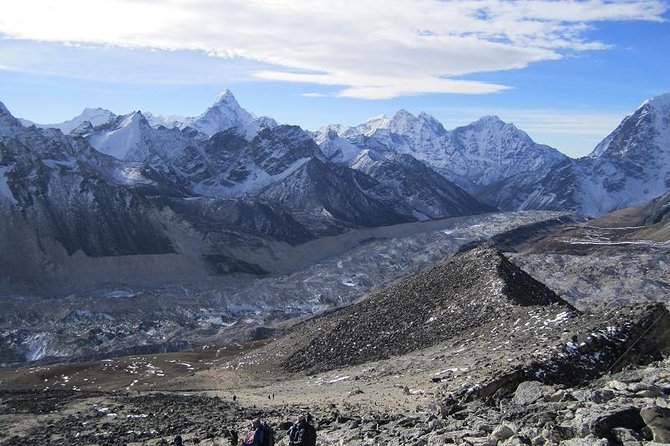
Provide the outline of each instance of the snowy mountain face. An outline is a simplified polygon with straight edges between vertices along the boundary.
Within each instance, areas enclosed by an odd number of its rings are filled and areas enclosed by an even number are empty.
[[[553,170],[533,185],[527,201],[521,208],[564,209],[566,205],[578,212],[588,216],[597,216],[621,208],[645,203],[667,192],[670,187],[670,93],[645,102],[631,115],[625,118],[619,126],[599,144],[589,156],[562,164],[560,169]]]
[[[290,206],[293,211],[305,215],[305,202],[296,202],[279,189],[286,187],[299,197],[305,194],[295,191],[296,185],[290,183],[301,176],[300,184],[319,184],[310,206],[319,215],[318,232],[329,225],[328,219],[338,220],[337,227],[344,228],[359,224],[372,225],[403,221],[422,220],[480,212],[485,208],[473,200],[464,198],[462,191],[454,193],[457,187],[444,180],[429,184],[415,180],[411,196],[404,196],[411,188],[398,188],[387,178],[383,181],[374,180],[363,174],[349,175],[346,161],[358,152],[357,148],[331,131],[325,135],[334,138],[335,147],[324,154],[314,142],[309,134],[298,127],[272,125],[260,129],[254,138],[249,139],[243,128],[231,127],[209,137],[189,126],[180,131],[174,128],[152,127],[140,112],[118,117],[110,124],[94,128],[84,135],[95,148],[119,159],[141,163],[149,168],[154,176],[150,179],[160,183],[171,182],[174,189],[185,190],[190,194],[215,198],[258,197],[274,205]],[[228,92],[202,116],[212,115],[212,110],[240,108]],[[303,165],[312,161],[323,163],[327,172],[319,174],[333,181],[309,178],[312,172],[322,172],[321,168],[309,168],[297,173]],[[365,124],[370,132],[385,124],[402,127],[401,119],[388,120],[381,117],[377,122]],[[409,170],[410,163],[396,163],[396,178],[416,176]],[[375,209],[371,213],[380,217],[362,217],[366,204]],[[347,207],[342,201],[356,196],[359,204]],[[365,188],[364,199],[358,195],[361,184],[375,185]],[[377,207],[386,207],[393,210],[394,216],[390,216]],[[238,111],[235,115],[249,118],[250,114]],[[343,193],[343,198],[333,199],[336,193]],[[240,119],[238,125],[247,125],[248,121]],[[330,197],[326,206],[321,197]],[[426,179],[440,176],[432,172]],[[264,190],[272,188],[272,193]],[[349,196],[347,191],[355,191]],[[472,205],[464,204],[463,199]]]
[[[360,226],[381,226],[414,221],[418,219],[403,201],[399,200],[392,190],[384,186],[365,173],[343,166],[336,166],[323,161],[318,158],[312,158],[283,179],[266,187],[258,196],[263,201],[282,205],[290,210],[301,223],[319,235],[328,235],[341,232],[345,229]]]
[[[90,146],[85,138],[68,136],[55,129],[25,128],[1,105],[0,110],[0,266],[0,279],[35,285],[69,283],[100,277],[130,276],[133,268],[145,275],[160,274],[205,274],[238,271],[262,273],[264,269],[253,263],[255,257],[249,250],[270,244],[275,240],[298,244],[312,239],[313,235],[298,223],[286,212],[261,203],[216,199],[199,199],[189,195],[177,184],[179,177],[172,172],[157,171],[151,163],[169,170],[177,155],[150,144],[143,146],[148,151],[130,150],[129,154],[149,154],[142,162],[123,161],[99,152]],[[141,129],[140,136],[156,135],[137,112],[117,120],[109,129]],[[158,135],[187,133],[176,129],[161,129]],[[159,164],[152,156],[165,155]],[[310,138],[306,137],[311,147],[316,147]]]
[[[669,189],[670,101],[666,95],[650,100],[628,118],[587,158],[571,160],[550,148],[534,143],[525,133],[495,117],[485,117],[472,124],[449,131],[427,113],[416,116],[402,110],[390,118],[381,115],[351,129],[331,124],[312,135],[295,126],[278,125],[269,118],[255,119],[239,105],[228,91],[199,118],[186,118],[170,127],[150,122],[141,111],[119,116],[92,108],[71,121],[69,135],[56,128],[25,127],[2,106],[0,110],[0,210],[3,216],[2,240],[4,252],[12,253],[21,244],[24,255],[4,257],[5,267],[20,270],[21,261],[28,259],[33,271],[59,264],[58,256],[73,256],[79,251],[86,256],[110,257],[124,255],[186,256],[192,267],[209,271],[263,271],[267,268],[257,250],[275,243],[299,244],[320,235],[340,233],[356,227],[386,225],[486,212],[494,208],[572,210],[589,216],[648,200]]]
[[[377,157],[369,151],[363,151],[351,166],[355,169],[364,172],[390,189],[412,208],[414,215],[420,220],[443,218],[447,216],[474,214],[493,211],[494,209],[477,201],[462,189],[410,155],[405,154]]]
[[[594,215],[607,212],[617,208],[644,203],[666,192],[670,187],[670,93],[647,101],[630,116],[626,118],[603,142],[599,144],[590,156],[580,161],[584,170],[590,174],[583,180],[582,189],[579,194],[584,212]]]
[[[183,129],[190,127],[206,135],[211,136],[219,132],[235,129],[247,139],[252,140],[263,128],[273,128],[278,125],[274,119],[265,116],[257,118],[241,107],[233,95],[229,90],[225,90],[218,98],[215,103],[202,114],[195,117],[183,117],[173,116],[165,117],[149,114],[147,119],[151,126]]]
[[[110,122],[117,116],[109,110],[107,110],[100,108],[85,108],[81,114],[74,118],[61,123],[53,124],[37,124],[27,120],[21,120],[22,124],[27,127],[31,125],[34,125],[39,128],[54,128],[60,130],[65,134],[68,134],[83,125],[89,123],[93,127],[99,126]]]
[[[357,126],[347,128],[337,125],[325,126],[313,135],[326,157],[334,162],[362,169],[402,154],[412,156],[488,205],[504,210],[535,209],[569,210],[593,217],[619,208],[646,202],[666,192],[670,186],[670,95],[663,95],[647,101],[596,147],[592,154],[579,160],[573,160],[548,146],[535,143],[526,133],[494,116],[484,117],[471,124],[448,131],[432,117],[424,113],[416,117],[403,109],[390,118],[377,117]]]
[[[332,129],[320,129],[314,136],[316,141],[327,160],[339,165],[348,165],[355,159],[362,150],[347,139],[339,136],[336,130]]]
[[[94,150],[82,139],[66,137],[59,130],[18,127],[5,108],[0,114],[0,163],[3,176],[1,183],[2,194],[9,199],[11,206],[0,207],[1,220],[0,241],[4,271],[14,271],[18,260],[19,276],[44,262],[51,255],[59,255],[60,249],[70,256],[78,250],[90,256],[118,255],[137,253],[164,253],[172,251],[169,241],[161,235],[147,210],[150,206],[144,198],[133,191],[120,185],[117,180],[124,167],[114,159]]]
[[[439,166],[439,170],[450,176],[459,177],[470,182],[476,189],[521,174],[528,174],[550,168],[564,161],[567,157],[551,147],[537,144],[525,133],[516,128],[513,124],[506,123],[494,116],[488,116],[466,126],[457,128],[448,134],[448,145],[446,149],[452,161]]]
[[[227,89],[217,100],[214,104],[201,115],[195,118],[187,119],[184,124],[192,127],[201,132],[211,136],[216,133],[233,128],[245,129],[250,125],[253,120],[252,115],[242,108],[230,92]]]
[[[187,149],[190,145],[198,145],[199,137],[195,132],[184,131],[174,128],[161,127],[157,128],[152,127],[141,112],[137,111],[126,115],[118,116],[109,123],[92,128],[88,127],[75,129],[76,135],[85,137],[94,149],[120,160],[141,162],[150,159],[156,159],[171,160]]]
[[[267,186],[288,176],[311,158],[320,155],[319,149],[308,134],[296,126],[279,126],[261,130],[253,140],[249,141],[233,129],[216,134],[204,143],[203,151],[199,157],[177,159],[177,167],[183,172],[188,172],[193,192],[204,196],[236,197],[254,195]]]
[[[476,193],[487,186],[502,180],[531,172],[544,172],[568,158],[554,149],[534,143],[529,136],[511,124],[505,123],[496,117],[485,117],[469,125],[448,131],[432,116],[422,113],[417,117],[402,109],[391,118],[376,118],[358,126],[344,129],[340,126],[325,127],[316,134],[316,138],[326,155],[343,162],[352,162],[357,156],[351,146],[374,152],[379,156],[392,156],[396,154],[408,154],[421,161],[470,193]],[[488,202],[499,205],[501,201],[494,195],[482,197]]]

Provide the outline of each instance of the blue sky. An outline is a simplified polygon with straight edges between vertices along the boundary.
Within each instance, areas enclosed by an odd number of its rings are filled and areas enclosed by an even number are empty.
[[[551,145],[571,156],[584,156],[644,99],[670,91],[670,6],[667,1],[553,1],[471,0],[467,1],[409,0],[328,1],[322,0],[169,0],[158,2],[146,0],[60,0],[5,0],[0,18],[0,99],[14,115],[41,123],[61,122],[79,114],[84,107],[103,107],[122,114],[137,109],[165,115],[193,116],[201,113],[228,87],[246,110],[312,130],[326,123],[356,124],[377,114],[391,115],[399,109],[432,114],[449,129],[492,113],[528,132],[537,142]]]

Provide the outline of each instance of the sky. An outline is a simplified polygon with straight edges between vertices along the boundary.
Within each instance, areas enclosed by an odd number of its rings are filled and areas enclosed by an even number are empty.
[[[0,18],[0,100],[16,116],[44,124],[62,122],[79,114],[86,107],[102,107],[119,114],[140,110],[164,115],[197,116],[215,101],[221,91],[230,89],[244,109],[311,130],[329,123],[354,125],[379,114],[393,115],[398,109],[432,114],[449,130],[487,115],[495,115],[527,132],[538,143],[548,144],[573,157],[584,156],[647,98],[670,92],[670,1],[550,0],[365,0],[3,0]]]

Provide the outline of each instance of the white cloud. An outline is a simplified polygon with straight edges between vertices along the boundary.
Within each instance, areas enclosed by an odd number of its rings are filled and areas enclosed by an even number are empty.
[[[57,42],[82,43],[171,50],[195,50],[226,58],[240,58],[270,64],[276,68],[254,72],[257,78],[341,86],[340,96],[367,98],[382,98],[429,93],[459,93],[478,94],[502,91],[506,86],[462,79],[469,74],[522,68],[533,62],[561,58],[566,51],[581,51],[607,48],[607,42],[590,41],[585,37],[591,23],[608,20],[660,20],[665,8],[664,1],[555,0],[473,0],[467,1],[407,0],[302,0],[165,0],[161,1],[135,0],[4,0],[0,22],[0,33],[10,38]]]

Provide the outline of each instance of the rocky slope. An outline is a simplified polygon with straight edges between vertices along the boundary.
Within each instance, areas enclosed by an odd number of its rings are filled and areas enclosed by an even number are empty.
[[[127,444],[169,445],[178,434],[189,444],[208,446],[230,444],[233,431],[243,436],[251,419],[258,417],[268,421],[276,431],[277,445],[287,445],[286,430],[300,410],[309,410],[317,427],[318,445],[354,444],[367,445],[448,444],[617,445],[666,444],[669,440],[667,396],[670,392],[670,363],[666,360],[608,375],[580,387],[544,384],[537,381],[524,381],[515,388],[489,399],[454,404],[451,415],[444,414],[443,407],[427,398],[406,394],[407,399],[418,398],[420,405],[397,411],[380,404],[374,410],[363,407],[354,400],[362,394],[348,396],[349,403],[336,398],[331,405],[286,405],[284,400],[261,400],[253,407],[245,403],[254,393],[237,393],[242,403],[233,403],[229,392],[216,396],[181,391],[177,393],[160,392],[138,395],[87,390],[76,391],[70,390],[4,390],[0,395],[0,419],[11,427],[0,432],[0,444],[17,445],[65,443],[75,445],[95,444],[114,445],[121,441]],[[364,392],[381,403],[385,397]]]
[[[553,309],[557,314],[563,312],[567,318],[573,308],[548,289],[512,264],[497,251],[487,248],[477,248],[454,258],[448,263],[435,267],[374,294],[359,302],[318,320],[317,335],[285,362],[288,370],[321,371],[390,357],[434,345],[491,322],[499,313],[528,313],[523,307],[556,304],[563,307]]]
[[[177,256],[124,256],[127,267],[116,271],[109,258],[85,259],[89,265],[99,259],[104,275],[95,276],[90,265],[86,277],[78,277],[79,287],[44,297],[31,292],[19,293],[4,289],[2,298],[4,313],[0,317],[0,363],[5,365],[25,361],[106,356],[133,352],[138,345],[151,351],[173,350],[186,345],[201,345],[220,340],[233,341],[273,335],[269,327],[287,318],[314,313],[353,301],[368,290],[418,271],[457,251],[463,243],[482,240],[520,226],[528,226],[523,238],[532,237],[534,224],[557,222],[555,214],[538,212],[501,215],[495,214],[360,230],[294,245],[259,245],[257,254],[246,263],[236,259],[234,250],[228,257],[222,256],[240,236],[224,238],[229,224],[236,226],[246,221],[245,207],[238,208],[238,201],[222,202],[200,199],[170,205],[180,212],[194,215],[220,232],[218,255],[212,250],[205,259],[211,267],[234,273],[222,275],[207,275],[185,268]],[[287,231],[291,226],[289,222],[274,229],[264,226],[276,219],[254,221],[265,231]],[[147,276],[156,274],[157,267],[170,273],[161,280]],[[259,265],[265,270],[278,271],[283,274],[260,274]],[[211,239],[216,239],[214,229],[209,228]],[[254,240],[246,238],[243,242],[248,247]],[[114,274],[124,274],[117,283]],[[52,307],[57,297],[58,309]],[[87,282],[97,277],[98,282]]]
[[[229,441],[232,430],[244,432],[247,420],[258,416],[270,422],[277,431],[278,444],[288,444],[284,432],[297,412],[310,411],[318,430],[319,444],[532,444],[602,444],[627,445],[669,441],[667,420],[670,367],[667,360],[658,360],[670,351],[669,312],[661,305],[644,305],[597,309],[576,313],[545,291],[535,296],[511,292],[504,297],[514,299],[489,322],[469,327],[442,342],[384,360],[379,358],[331,371],[292,376],[274,368],[302,340],[294,335],[234,358],[218,358],[224,347],[174,356],[138,356],[94,364],[32,367],[25,375],[2,374],[10,389],[38,388],[39,390],[5,390],[0,396],[0,420],[10,423],[11,429],[0,434],[0,440],[7,444],[29,444],[37,439],[46,443],[65,440],[74,444],[115,444],[121,441],[154,445],[167,444],[175,435],[183,435],[188,442],[213,445]],[[459,263],[497,264],[509,282],[527,283],[527,278],[487,247],[454,258],[455,270]],[[377,299],[376,315],[386,316],[394,311]],[[314,321],[323,329],[311,331],[321,337],[327,316]],[[420,333],[432,329],[424,323],[413,328]],[[201,414],[216,408],[204,424]],[[343,331],[338,335],[346,339],[351,333]],[[402,336],[387,342],[404,342]],[[525,311],[514,315],[517,305]],[[230,404],[231,395],[236,394],[236,403]],[[37,429],[34,419],[44,421]]]

